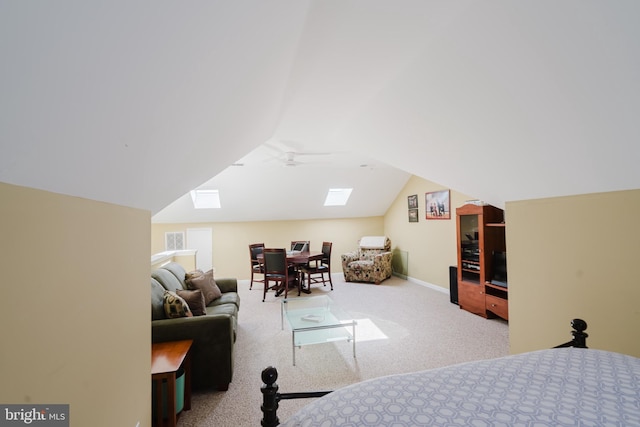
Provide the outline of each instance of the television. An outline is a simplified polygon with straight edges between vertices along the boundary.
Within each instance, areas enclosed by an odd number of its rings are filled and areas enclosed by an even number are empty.
[[[507,267],[506,252],[502,251],[492,251],[492,273],[491,284],[504,287],[508,287],[507,274]]]

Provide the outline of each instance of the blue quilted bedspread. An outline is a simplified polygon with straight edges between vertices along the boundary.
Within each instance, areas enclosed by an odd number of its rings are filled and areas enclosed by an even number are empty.
[[[590,349],[563,348],[539,351],[418,372],[388,376],[357,383],[335,391],[305,406],[282,425],[289,426],[492,426],[640,426],[640,359],[616,353]]]

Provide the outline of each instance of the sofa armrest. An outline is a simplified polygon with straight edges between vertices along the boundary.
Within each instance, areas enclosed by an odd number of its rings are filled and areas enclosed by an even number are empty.
[[[377,285],[381,281],[391,276],[392,272],[392,252],[383,252],[376,255],[373,260],[373,269],[377,272],[375,282]]]
[[[233,377],[233,359],[234,335],[233,328],[234,320],[232,315],[226,314],[216,314],[181,318],[156,320],[152,321],[152,342],[162,342],[179,340],[192,339],[193,343],[191,348],[192,368],[192,386],[197,389],[205,388],[210,389],[226,390]]]
[[[152,342],[159,342],[183,340],[188,339],[204,341],[216,340],[233,342],[233,319],[231,315],[225,314],[218,314],[214,315],[208,315],[156,320],[152,321]]]
[[[221,279],[216,278],[215,281],[217,285],[223,293],[232,292],[237,292],[237,279],[235,278],[219,278]]]
[[[360,259],[360,255],[359,251],[351,251],[353,252],[348,252],[341,255],[342,265],[343,263],[343,268],[350,263],[350,262],[355,261]]]

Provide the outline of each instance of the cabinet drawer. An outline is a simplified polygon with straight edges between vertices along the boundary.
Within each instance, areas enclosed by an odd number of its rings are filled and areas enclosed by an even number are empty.
[[[508,301],[504,299],[491,295],[487,294],[485,297],[486,305],[486,310],[491,312],[500,317],[508,321]]]
[[[473,313],[486,317],[485,306],[485,297],[484,286],[465,282],[460,282],[458,285],[458,297],[460,308]]]

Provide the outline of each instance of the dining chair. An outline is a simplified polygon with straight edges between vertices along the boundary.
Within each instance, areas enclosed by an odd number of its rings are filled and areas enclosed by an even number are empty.
[[[301,274],[306,274],[307,278],[306,281],[309,291],[312,283],[322,283],[325,287],[327,281],[329,282],[332,290],[333,290],[333,286],[331,276],[331,272],[330,268],[331,258],[332,242],[323,242],[322,247],[322,258],[320,259],[311,260],[307,265],[301,268]]]
[[[263,303],[265,300],[268,289],[277,289],[276,296],[280,295],[284,290],[285,298],[287,298],[290,286],[298,286],[298,295],[300,295],[300,288],[296,273],[289,265],[287,261],[287,251],[283,248],[265,248],[263,251],[264,273],[264,280]],[[273,286],[270,286],[271,281],[275,283]]]
[[[249,244],[250,256],[251,267],[251,271],[250,290],[254,282],[258,282],[260,283],[264,282],[264,269],[263,265],[257,258],[259,254],[262,254],[265,246],[264,243]],[[262,279],[256,279],[254,276],[257,275],[262,275]]]

